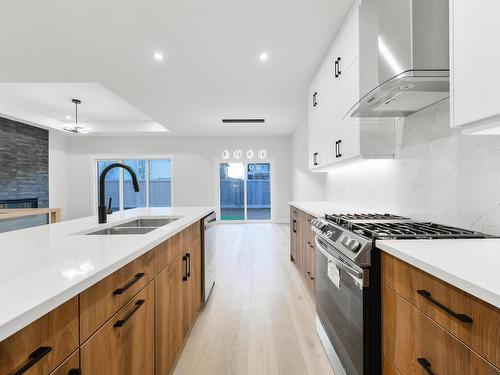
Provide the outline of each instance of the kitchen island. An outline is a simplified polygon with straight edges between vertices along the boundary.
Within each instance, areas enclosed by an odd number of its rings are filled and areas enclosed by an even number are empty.
[[[89,369],[88,373],[105,363],[109,363],[110,373],[133,370],[133,366],[145,366],[141,373],[153,373],[155,366],[153,349],[162,345],[162,363],[166,365],[160,373],[167,373],[175,361],[194,321],[200,303],[201,285],[201,241],[200,220],[214,209],[210,207],[177,207],[173,208],[143,208],[114,213],[108,217],[108,223],[99,225],[96,216],[0,234],[0,297],[4,302],[0,306],[0,354],[9,358],[0,365],[0,373],[10,373],[9,362],[17,372],[19,366],[33,366],[40,369],[32,373],[49,373],[65,359],[70,360],[76,353],[81,359],[77,362]],[[144,234],[108,235],[87,235],[98,230],[145,218],[167,218],[177,218],[170,223]],[[53,326],[58,333],[67,332],[60,338],[69,342],[60,343],[69,349],[60,352],[45,342],[52,338],[50,330]],[[95,355],[108,345],[114,346],[121,359]],[[132,322],[125,324],[137,311],[136,320],[141,322],[141,328],[134,328]],[[120,324],[124,325],[124,334],[118,335]],[[30,348],[28,338],[38,342]],[[57,321],[66,322],[64,327],[57,327]],[[128,337],[137,342],[121,342]],[[124,344],[124,352],[117,348],[118,344]],[[134,359],[133,352],[138,353],[143,357]],[[159,329],[164,333],[164,337],[157,335]]]

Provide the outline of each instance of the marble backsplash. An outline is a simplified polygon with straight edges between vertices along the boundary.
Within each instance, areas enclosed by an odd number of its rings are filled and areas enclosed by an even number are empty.
[[[449,101],[446,100],[407,118],[396,120],[397,143],[395,160],[371,160],[356,162],[332,169],[327,175],[327,199],[333,201],[385,212],[407,215],[415,219],[427,220],[458,226],[500,235],[500,136],[483,136],[461,135],[460,131],[449,127]]]

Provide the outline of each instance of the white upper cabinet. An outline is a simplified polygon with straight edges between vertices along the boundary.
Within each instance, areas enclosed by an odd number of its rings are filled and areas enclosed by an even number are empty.
[[[450,45],[451,95],[451,126],[463,128],[466,132],[482,134],[500,134],[500,71],[499,67],[500,53],[498,46],[500,42],[500,0],[450,0]]]
[[[320,168],[326,164],[325,144],[321,140],[326,116],[325,111],[328,107],[325,105],[326,101],[326,84],[325,75],[326,73],[325,64],[323,63],[318,70],[310,86],[308,97],[308,114],[309,157],[309,168],[311,169]]]
[[[362,158],[374,158],[393,157],[394,151],[394,120],[377,120],[353,118],[347,116],[349,110],[360,100],[359,27],[359,7],[356,3],[349,12],[343,25],[337,34],[310,87],[309,96],[309,166],[311,170],[322,170],[335,164]],[[316,102],[312,99],[316,93]]]

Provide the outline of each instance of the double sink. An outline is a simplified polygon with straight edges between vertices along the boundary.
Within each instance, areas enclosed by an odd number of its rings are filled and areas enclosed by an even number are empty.
[[[137,219],[124,223],[120,224],[107,228],[98,230],[87,234],[88,235],[139,235],[148,233],[158,228],[169,224],[179,219],[181,217],[171,217],[169,218],[143,218]]]

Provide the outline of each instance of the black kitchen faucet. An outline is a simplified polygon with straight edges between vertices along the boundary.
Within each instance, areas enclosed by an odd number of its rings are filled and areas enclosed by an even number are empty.
[[[122,163],[113,163],[108,166],[101,172],[99,181],[100,187],[99,195],[98,216],[98,220],[99,224],[107,222],[107,217],[108,211],[105,204],[105,178],[108,172],[112,169],[119,167],[126,170],[130,173],[135,193],[140,191],[138,182],[136,174],[133,169],[129,166]],[[110,200],[110,207],[111,205],[111,198]]]

